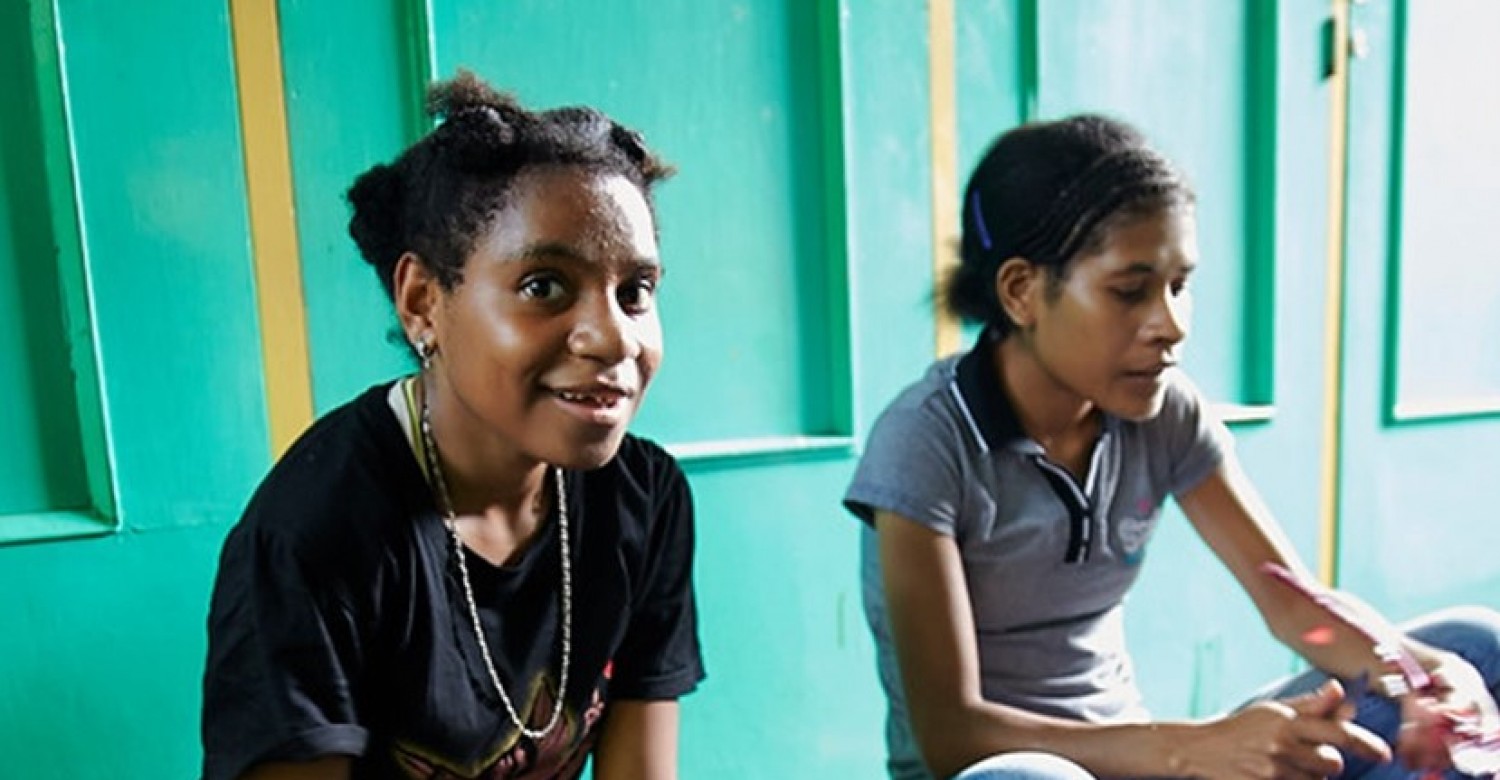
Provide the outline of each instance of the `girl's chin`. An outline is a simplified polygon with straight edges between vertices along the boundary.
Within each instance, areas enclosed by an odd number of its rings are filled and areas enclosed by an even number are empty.
[[[602,467],[614,458],[619,449],[626,431],[622,428],[603,438],[585,442],[571,442],[548,453],[547,462],[566,469],[584,471]]]
[[[1133,422],[1145,422],[1158,416],[1162,410],[1165,392],[1158,391],[1145,398],[1137,396],[1111,398],[1105,403],[1095,404],[1101,409],[1114,417]]]

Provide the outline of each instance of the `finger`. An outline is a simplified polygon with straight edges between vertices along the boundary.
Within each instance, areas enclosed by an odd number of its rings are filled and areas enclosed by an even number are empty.
[[[1342,685],[1336,680],[1330,679],[1313,691],[1287,700],[1286,704],[1300,715],[1321,718],[1330,716],[1344,701],[1344,691]]]
[[[1294,743],[1276,755],[1276,762],[1280,770],[1278,776],[1284,777],[1290,774],[1322,778],[1338,775],[1343,771],[1344,763],[1342,756],[1334,746],[1324,743]]]
[[[1367,761],[1382,763],[1390,761],[1392,756],[1389,746],[1377,735],[1352,720],[1300,718],[1294,725],[1294,733],[1298,739],[1311,744],[1323,744],[1342,750]]]
[[[1334,744],[1340,749],[1364,760],[1376,763],[1386,763],[1394,758],[1389,744],[1378,735],[1352,720],[1338,722],[1337,727],[1342,733],[1342,738]]]

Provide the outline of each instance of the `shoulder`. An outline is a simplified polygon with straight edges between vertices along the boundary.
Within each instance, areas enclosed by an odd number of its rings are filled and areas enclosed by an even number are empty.
[[[1196,384],[1180,370],[1173,370],[1164,375],[1163,399],[1160,411],[1154,416],[1146,420],[1125,423],[1125,427],[1148,440],[1160,443],[1172,440],[1184,433],[1190,433],[1198,430],[1210,413]]]
[[[358,539],[382,536],[381,528],[391,529],[393,519],[408,517],[413,499],[412,483],[421,479],[408,445],[386,401],[389,383],[373,387],[318,419],[277,462],[249,500],[236,532],[274,539],[300,553],[320,558],[348,549]]]
[[[1163,412],[1181,416],[1196,416],[1202,413],[1205,404],[1201,392],[1191,378],[1181,370],[1174,370],[1166,374]]]
[[[613,459],[600,468],[581,473],[584,521],[605,534],[598,539],[611,538],[627,560],[641,562],[660,559],[673,551],[691,548],[694,532],[693,502],[687,479],[674,457],[654,441],[628,434]]]
[[[602,468],[585,474],[585,482],[596,490],[607,489],[626,505],[646,504],[655,511],[662,503],[685,495],[689,490],[686,478],[676,459],[655,441],[628,433],[624,438],[614,458]]]
[[[933,438],[955,443],[965,430],[964,409],[958,397],[955,375],[958,356],[940,360],[931,365],[921,378],[907,386],[887,405],[877,418],[871,431],[870,448],[880,448],[886,440],[896,445],[916,439]]]
[[[1232,435],[1209,406],[1192,380],[1179,370],[1168,373],[1162,409],[1159,414],[1147,421],[1127,426],[1126,431],[1134,431],[1135,440],[1142,450],[1143,460],[1155,462],[1174,493],[1192,486],[1229,456],[1233,448]]]

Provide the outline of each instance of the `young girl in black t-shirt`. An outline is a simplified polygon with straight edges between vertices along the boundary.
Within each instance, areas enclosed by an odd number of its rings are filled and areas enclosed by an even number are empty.
[[[294,444],[263,482],[225,544],[211,607],[203,721],[206,778],[577,777],[590,754],[599,779],[676,777],[677,697],[703,679],[691,577],[693,535],[691,497],[679,467],[660,447],[625,433],[662,358],[662,340],[654,296],[662,273],[651,192],[670,170],[646,148],[640,136],[590,108],[531,112],[465,73],[431,90],[428,107],[444,121],[392,162],[366,171],[351,188],[351,234],[392,300],[403,332],[422,367],[417,375],[374,388],[322,418]]]

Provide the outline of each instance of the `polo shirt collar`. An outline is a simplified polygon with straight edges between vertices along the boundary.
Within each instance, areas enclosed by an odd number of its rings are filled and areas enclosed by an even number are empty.
[[[995,355],[996,340],[991,329],[985,327],[974,346],[956,365],[955,383],[959,400],[984,449],[989,451],[1031,443],[1022,428],[1012,403],[1000,382]]]

